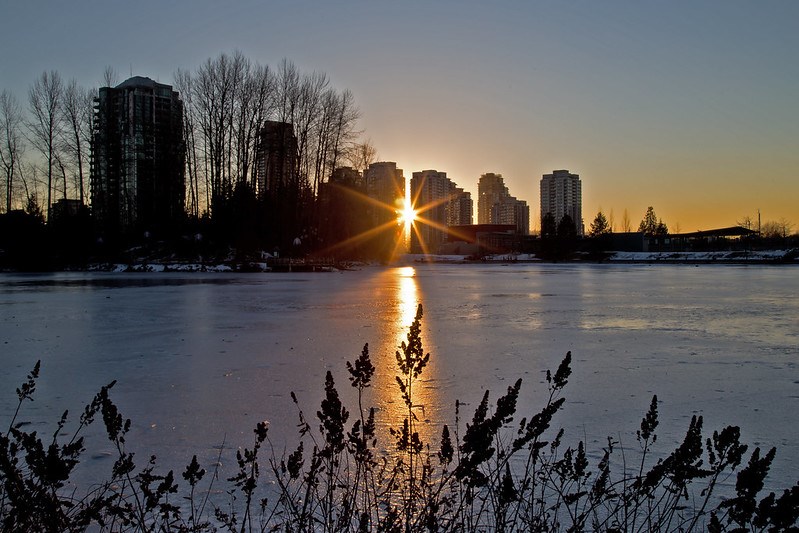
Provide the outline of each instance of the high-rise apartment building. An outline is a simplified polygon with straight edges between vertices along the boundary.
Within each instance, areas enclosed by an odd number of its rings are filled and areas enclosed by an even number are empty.
[[[543,175],[540,184],[540,210],[542,222],[547,213],[551,213],[557,226],[566,214],[571,218],[579,235],[583,234],[583,225],[581,203],[581,183],[579,175],[571,173],[567,170],[555,170],[550,174]]]
[[[298,142],[291,123],[275,121],[266,121],[260,132],[256,152],[256,171],[257,195],[262,196],[268,192],[273,192],[284,190],[291,184],[296,185],[298,170]]]
[[[398,169],[395,162],[378,162],[369,164],[369,168],[364,171],[363,179],[368,197],[377,201],[380,205],[374,204],[370,210],[374,225],[378,226],[388,221],[397,219],[397,210],[402,210],[405,196],[405,180],[402,169]]]
[[[522,235],[528,235],[530,231],[530,209],[526,201],[521,200],[517,200],[513,203],[514,213],[514,218],[518,233]]]
[[[95,100],[95,120],[92,144],[90,179],[92,214],[104,234],[117,234],[134,230],[159,231],[170,230],[184,215],[185,185],[185,151],[183,127],[183,106],[178,94],[171,86],[158,83],[147,77],[133,77],[114,87],[101,87]]]
[[[529,233],[529,207],[525,201],[517,199],[511,195],[500,174],[486,173],[481,176],[478,182],[478,216],[479,224],[492,224],[515,225],[518,233],[525,235]]]
[[[448,221],[447,206],[452,188],[452,184],[445,173],[434,170],[426,170],[413,173],[410,185],[410,193],[419,219],[411,233],[411,253],[437,253],[441,244],[446,241],[446,229]]]
[[[472,223],[473,204],[470,194],[457,186],[447,177],[446,173],[433,170],[426,170],[418,172],[414,172],[410,186],[411,197],[419,218],[411,235],[411,253],[436,253],[441,245],[447,241],[448,227],[458,225],[467,225]]]
[[[318,198],[320,221],[318,232],[320,240],[328,254],[338,257],[348,258],[368,256],[367,237],[370,228],[369,213],[370,204],[364,201],[365,190],[361,173],[350,167],[339,167],[333,172],[328,181],[320,184]]]
[[[471,193],[464,191],[464,189],[457,187],[453,184],[448,205],[448,226],[471,225],[473,220],[473,202],[471,197]]]
[[[398,217],[398,212],[403,209],[405,196],[405,180],[402,169],[398,169],[395,162],[377,162],[369,165],[369,168],[364,171],[363,178],[366,194],[372,201],[368,207],[368,215],[373,228],[380,228],[375,237],[373,243],[377,254],[382,257],[389,257],[397,246],[398,239],[402,240],[402,236],[397,234],[399,230]]]
[[[508,191],[504,184],[501,175],[492,173],[482,174],[478,182],[478,224],[492,224],[492,219],[493,207],[501,202],[503,196],[508,196]]]

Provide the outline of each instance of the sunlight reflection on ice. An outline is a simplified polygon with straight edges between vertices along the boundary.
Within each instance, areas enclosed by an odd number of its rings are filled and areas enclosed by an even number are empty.
[[[377,370],[371,394],[375,394],[375,403],[380,409],[376,416],[380,433],[379,442],[390,452],[394,445],[394,440],[389,434],[389,428],[400,428],[408,412],[402,398],[395,378],[399,373],[395,355],[402,343],[407,341],[408,330],[415,317],[418,305],[422,303],[414,267],[408,266],[389,269],[383,273],[385,286],[394,289],[394,305],[390,306],[389,311],[393,316],[385,317],[393,333],[387,336],[377,350],[369,350]],[[435,383],[433,367],[430,363],[422,373],[413,390],[414,403],[426,407],[417,409],[415,413],[419,420],[417,428],[423,441],[431,442],[430,424],[425,423],[430,413],[430,408],[437,408],[438,390],[430,383]],[[424,338],[424,319],[423,321],[423,340]],[[425,346],[426,351],[430,350]]]

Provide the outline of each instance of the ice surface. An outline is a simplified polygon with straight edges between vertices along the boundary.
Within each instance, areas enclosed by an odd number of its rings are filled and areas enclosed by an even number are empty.
[[[322,395],[325,371],[331,369],[342,392],[352,399],[344,362],[356,358],[367,341],[379,375],[368,400],[378,406],[383,426],[396,422],[402,407],[394,382],[394,353],[419,302],[425,306],[424,341],[432,359],[419,390],[427,409],[420,415],[428,437],[437,442],[440,422],[453,424],[455,399],[466,402],[464,418],[470,417],[486,388],[494,401],[518,376],[523,378],[519,418],[537,412],[545,395],[544,370],[555,369],[567,350],[573,351],[573,373],[566,391],[567,404],[556,422],[566,429],[566,444],[585,440],[593,457],[599,456],[608,434],[634,450],[636,430],[653,394],[658,394],[661,423],[658,442],[663,452],[673,450],[695,413],[705,417],[705,434],[729,424],[740,425],[744,442],[779,449],[771,479],[774,487],[785,487],[799,480],[799,430],[795,413],[799,403],[799,273],[795,266],[571,265],[523,264],[497,265],[420,265],[398,268],[372,267],[350,272],[269,274],[191,273],[68,273],[41,275],[3,275],[0,279],[0,343],[4,370],[0,376],[0,425],[5,428],[17,402],[14,392],[38,358],[43,364],[35,401],[24,406],[23,418],[47,433],[65,408],[74,413],[73,420],[102,385],[118,379],[111,396],[134,425],[128,443],[141,465],[152,452],[168,468],[182,468],[195,453],[206,468],[216,462],[219,447],[251,446],[255,424],[267,418],[278,451],[295,436],[296,412],[288,393],[295,391],[308,418],[313,420]],[[89,443],[84,475],[90,480],[111,469],[111,449],[97,430]]]

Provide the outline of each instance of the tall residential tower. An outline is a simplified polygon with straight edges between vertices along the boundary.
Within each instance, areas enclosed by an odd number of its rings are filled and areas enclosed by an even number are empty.
[[[578,235],[584,234],[581,205],[581,183],[579,175],[571,173],[567,170],[555,170],[550,174],[543,175],[540,184],[540,211],[542,221],[549,212],[554,218],[555,225],[559,224],[566,214],[573,220]]]
[[[260,198],[269,193],[278,193],[286,191],[291,186],[296,187],[298,178],[298,142],[292,124],[278,121],[266,121],[259,134],[256,155],[256,173],[257,193]]]
[[[183,127],[183,106],[178,94],[171,86],[158,83],[148,78],[136,76],[114,87],[101,87],[95,102],[95,121],[92,144],[90,185],[93,216],[103,234],[112,235],[137,230],[165,232],[173,229],[183,216],[185,194],[184,171],[185,153]]]
[[[374,253],[383,258],[387,258],[394,254],[403,240],[398,221],[398,212],[404,207],[405,191],[405,180],[402,169],[398,169],[395,162],[374,162],[363,172],[363,182],[367,196],[370,200],[367,211],[371,226],[375,233],[372,243]]]
[[[414,172],[410,185],[410,191],[414,209],[418,211],[418,219],[411,234],[411,253],[437,253],[440,246],[447,241],[448,226],[471,224],[473,205],[470,194],[459,187],[447,177],[446,172],[440,172],[436,170],[425,170],[418,172]]]

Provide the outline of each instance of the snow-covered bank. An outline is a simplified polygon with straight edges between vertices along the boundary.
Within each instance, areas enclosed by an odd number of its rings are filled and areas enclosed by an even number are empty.
[[[90,272],[135,273],[173,273],[252,273],[277,271],[286,272],[296,271],[301,272],[332,272],[344,269],[352,269],[352,265],[345,264],[334,266],[300,262],[293,265],[280,265],[274,267],[265,262],[230,262],[206,264],[196,263],[150,262],[137,262],[133,263],[106,263],[90,265],[86,270]]]
[[[121,273],[128,272],[133,273],[156,272],[233,272],[237,270],[227,264],[211,264],[209,265],[197,263],[164,263],[156,262],[154,263],[134,263],[130,264],[122,263],[114,263],[96,264],[89,266],[88,271],[93,272],[110,272]],[[262,265],[262,271],[269,271],[264,262]]]
[[[577,254],[570,261],[587,263],[606,262],[616,263],[681,264],[717,263],[722,264],[799,264],[799,248],[778,250],[691,252],[633,252],[613,251],[605,252],[600,260],[595,255]],[[275,268],[265,261],[223,261],[211,263],[189,262],[175,262],[167,260],[150,261],[141,260],[128,263],[119,262],[91,264],[86,270],[91,272],[142,273],[146,272],[213,273],[290,271],[328,272],[333,271],[358,269],[380,263],[348,262],[319,265],[299,261],[290,268],[285,263]],[[536,263],[549,261],[532,254],[516,254],[490,254],[480,258],[467,255],[429,254],[404,254],[393,264],[404,265],[411,265],[423,263],[468,264],[481,263],[487,264]]]
[[[761,251],[731,251],[709,252],[614,252],[608,257],[609,261],[617,262],[678,263],[769,263],[781,262],[797,263],[799,259],[799,250],[763,250]]]
[[[634,252],[612,251],[605,253],[601,260],[617,263],[691,263],[766,264],[780,263],[799,264],[799,250],[793,249],[786,250],[734,251],[690,252]],[[460,255],[425,254],[405,254],[400,262],[404,264],[423,263],[446,263],[450,264],[467,263],[518,263],[548,261],[533,254],[495,254],[476,259],[472,256]],[[572,260],[578,262],[582,261],[592,263],[597,262],[597,256],[581,255],[577,254]]]

